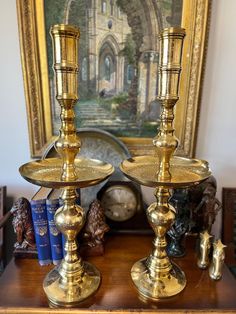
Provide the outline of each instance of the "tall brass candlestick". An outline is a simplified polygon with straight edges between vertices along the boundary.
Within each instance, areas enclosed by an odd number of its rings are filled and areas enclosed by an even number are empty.
[[[58,305],[62,305],[84,299],[98,289],[100,281],[100,274],[96,268],[87,263],[86,267],[90,274],[88,278],[84,270],[84,265],[78,255],[78,247],[76,241],[76,236],[83,226],[85,221],[85,215],[83,210],[80,206],[76,205],[76,188],[68,186],[62,193],[63,206],[55,213],[55,222],[57,227],[65,235],[65,257],[56,271],[54,270],[48,274],[44,281],[44,289],[50,301]],[[77,136],[74,122],[75,116],[73,108],[78,98],[78,84],[77,80],[78,74],[78,46],[79,30],[69,26],[56,25],[51,30],[51,34],[53,41],[54,63],[54,69],[56,77],[56,87],[57,93],[56,97],[61,107],[61,126],[59,138],[55,141],[55,147],[63,161],[62,166],[61,181],[75,181],[78,177],[74,161],[76,156],[80,149],[81,144]],[[55,277],[55,272],[57,272],[57,281],[51,284],[52,278]],[[63,300],[59,301],[62,290],[64,293]]]
[[[155,147],[156,156],[142,156],[129,159],[123,162],[120,169],[131,179],[141,184],[157,188],[155,191],[156,202],[150,205],[147,211],[147,217],[149,222],[155,233],[154,248],[151,254],[147,257],[135,263],[131,271],[131,276],[134,283],[139,292],[143,297],[155,300],[172,296],[177,294],[184,289],[186,282],[185,275],[178,266],[170,262],[166,252],[166,233],[174,221],[175,217],[175,210],[169,203],[172,188],[186,187],[190,185],[196,184],[207,178],[210,174],[207,162],[199,160],[176,157],[172,157],[178,145],[178,141],[174,134],[173,122],[174,118],[174,107],[178,99],[179,83],[180,78],[183,41],[185,34],[184,28],[170,28],[164,30],[160,35],[159,84],[159,90],[158,99],[160,100],[162,108],[160,130],[157,136],[152,140]]]
[[[74,111],[74,106],[78,98],[78,46],[79,30],[73,26],[67,25],[56,25],[51,28],[51,33],[53,41],[54,63],[54,68],[56,76],[56,81],[57,99],[61,107],[61,125],[60,134],[55,143],[55,147],[61,158],[52,158],[41,160],[23,165],[20,169],[21,175],[27,180],[35,184],[56,188],[63,188],[62,194],[63,206],[58,209],[55,215],[55,221],[58,228],[64,235],[66,240],[65,245],[65,256],[60,265],[47,274],[43,284],[44,290],[51,304],[55,306],[71,307],[75,306],[96,292],[100,283],[100,273],[93,265],[82,261],[78,254],[78,246],[76,240],[76,236],[83,226],[85,219],[85,215],[83,209],[76,204],[76,187],[82,188],[96,184],[106,179],[114,170],[113,166],[97,160],[80,158],[76,158],[81,146],[80,140],[77,136],[74,120],[75,116]]]

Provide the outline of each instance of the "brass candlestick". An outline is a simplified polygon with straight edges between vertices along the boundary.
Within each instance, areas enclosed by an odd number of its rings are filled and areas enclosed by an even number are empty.
[[[170,262],[166,252],[166,239],[165,235],[167,231],[171,226],[175,218],[175,210],[169,203],[170,193],[173,188],[179,188],[197,184],[209,177],[210,173],[207,162],[201,160],[184,158],[173,156],[178,145],[178,141],[174,134],[173,122],[174,118],[174,107],[178,99],[179,82],[181,69],[181,62],[183,41],[185,34],[184,28],[171,28],[163,30],[160,36],[159,87],[159,93],[158,98],[162,105],[161,122],[159,134],[153,140],[156,152],[156,156],[141,156],[132,158],[125,161],[121,164],[121,169],[127,177],[141,184],[152,187],[156,187],[155,196],[157,201],[149,206],[147,210],[147,217],[149,222],[155,233],[156,237],[153,242],[154,248],[150,256],[135,263],[131,271],[131,276],[134,283],[140,294],[146,298],[155,300],[172,296],[177,294],[184,289],[186,282],[185,275],[178,266]]]
[[[54,67],[56,78],[57,99],[61,107],[61,125],[60,134],[55,143],[55,147],[61,158],[51,158],[28,163],[24,165],[20,168],[20,173],[24,178],[32,183],[42,186],[54,188],[62,188],[63,206],[58,209],[55,215],[55,221],[58,228],[64,235],[66,239],[65,246],[65,256],[60,265],[48,273],[44,281],[43,286],[50,303],[55,306],[71,307],[76,305],[93,294],[98,289],[100,282],[100,273],[93,265],[82,261],[78,254],[78,247],[76,241],[76,236],[81,229],[85,221],[85,215],[83,209],[76,204],[76,187],[82,188],[96,184],[106,179],[114,170],[113,166],[97,160],[80,158],[75,158],[80,149],[81,144],[76,132],[74,121],[75,116],[73,108],[78,98],[78,46],[79,30],[73,26],[67,25],[55,25],[51,30],[51,35],[53,40],[54,56]]]

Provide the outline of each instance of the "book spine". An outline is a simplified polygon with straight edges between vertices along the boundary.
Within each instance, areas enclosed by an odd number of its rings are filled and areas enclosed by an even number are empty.
[[[30,201],[32,214],[32,217],[34,228],[35,237],[38,254],[38,256],[39,264],[43,266],[43,265],[47,265],[51,263],[52,261],[51,256],[51,252],[49,234],[47,219],[46,206],[46,201],[45,199],[43,200],[32,200]]]
[[[59,264],[63,257],[62,244],[62,237],[60,232],[57,228],[55,224],[54,218],[56,210],[60,207],[59,200],[60,199],[53,199],[51,200],[46,200],[47,216],[48,219],[49,233],[51,247],[51,251],[53,263],[55,265]]]

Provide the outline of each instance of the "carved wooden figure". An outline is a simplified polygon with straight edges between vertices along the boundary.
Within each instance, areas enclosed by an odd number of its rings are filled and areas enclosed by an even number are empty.
[[[13,223],[14,232],[16,233],[17,241],[14,246],[15,246],[16,250],[19,249],[35,249],[36,246],[35,243],[34,231],[32,222],[31,213],[31,209],[29,201],[25,198],[21,196],[14,204],[11,210],[12,215],[13,213],[13,218],[12,225]]]
[[[81,234],[82,238],[81,253],[86,256],[91,256],[102,255],[104,252],[104,239],[105,233],[109,231],[110,227],[106,224],[105,219],[104,211],[99,200],[94,200],[90,205],[87,215],[86,223],[82,230]]]

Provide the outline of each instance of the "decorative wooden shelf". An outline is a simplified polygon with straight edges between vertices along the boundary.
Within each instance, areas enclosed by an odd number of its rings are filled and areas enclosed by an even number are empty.
[[[89,300],[82,304],[79,308],[71,309],[49,309],[46,296],[43,290],[42,283],[45,276],[53,266],[40,267],[37,260],[23,259],[12,260],[0,278],[0,313],[47,313],[51,312],[56,313],[94,313],[102,314],[110,312],[129,313],[139,313],[143,312],[148,313],[154,312],[163,313],[192,313],[196,312],[207,313],[236,313],[236,281],[226,266],[224,268],[222,280],[217,282],[210,279],[207,270],[203,271],[198,268],[196,263],[197,259],[194,249],[195,242],[188,238],[186,239],[187,245],[187,252],[186,256],[175,260],[185,272],[187,279],[187,285],[183,292],[174,297],[154,303],[149,302],[145,303],[139,296],[131,281],[130,274],[130,270],[134,262],[143,257],[147,256],[151,250],[153,237],[149,236],[125,235],[115,235],[107,238],[105,255],[98,257],[92,257],[88,259],[101,271],[102,277],[102,282],[99,291]]]

